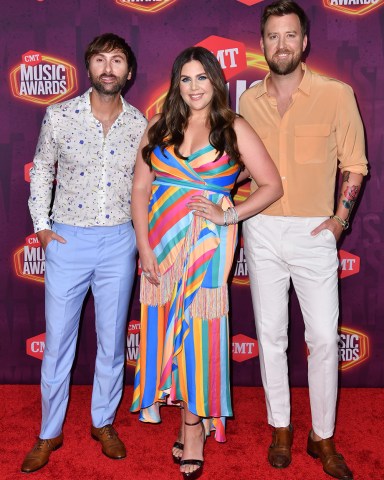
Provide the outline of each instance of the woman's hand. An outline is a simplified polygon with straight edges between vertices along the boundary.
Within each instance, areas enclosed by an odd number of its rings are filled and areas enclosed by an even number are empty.
[[[151,248],[147,248],[144,250],[139,250],[139,254],[141,267],[142,271],[142,275],[144,275],[151,284],[158,286],[160,283],[160,271],[157,260],[156,256]]]
[[[224,212],[220,205],[214,203],[202,195],[197,195],[192,197],[193,201],[187,203],[188,208],[193,211],[193,215],[202,217],[211,221],[217,225],[224,225]]]

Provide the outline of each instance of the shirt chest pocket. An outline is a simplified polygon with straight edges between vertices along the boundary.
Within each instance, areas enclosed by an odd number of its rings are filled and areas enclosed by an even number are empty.
[[[330,148],[331,124],[313,124],[311,125],[295,125],[295,161],[300,164],[318,164],[325,163],[328,157]]]

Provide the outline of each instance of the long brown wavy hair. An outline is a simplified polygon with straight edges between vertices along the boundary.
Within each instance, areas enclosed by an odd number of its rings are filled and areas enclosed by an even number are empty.
[[[172,146],[178,158],[187,159],[180,154],[179,149],[184,139],[184,132],[188,124],[190,109],[180,95],[180,87],[181,71],[184,65],[193,60],[199,61],[202,65],[207,76],[213,86],[213,95],[210,108],[209,119],[210,128],[209,141],[218,153],[217,159],[221,157],[224,153],[228,154],[230,160],[242,165],[240,153],[238,149],[236,134],[233,125],[237,115],[228,106],[228,95],[224,75],[218,60],[210,51],[199,46],[188,48],[181,52],[175,60],[172,69],[170,87],[165,99],[160,118],[148,131],[148,143],[142,150],[142,154],[146,163],[151,166],[150,155],[158,145],[164,153],[165,147]]]

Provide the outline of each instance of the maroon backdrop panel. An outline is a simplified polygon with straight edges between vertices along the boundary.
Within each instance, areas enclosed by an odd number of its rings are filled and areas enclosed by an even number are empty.
[[[190,45],[201,44],[215,52],[226,74],[232,106],[237,110],[239,95],[254,82],[263,78],[267,68],[260,50],[258,28],[261,11],[267,2],[258,0],[57,0],[19,0],[2,2],[0,25],[0,64],[2,75],[0,86],[0,256],[0,381],[4,383],[38,383],[44,343],[44,254],[34,235],[27,207],[29,172],[41,123],[47,105],[76,96],[89,87],[82,54],[90,40],[101,33],[111,31],[125,37],[136,53],[139,67],[135,82],[125,98],[150,117],[159,110],[168,82],[171,65],[177,54]],[[314,70],[347,82],[354,88],[365,125],[370,172],[360,204],[354,214],[352,226],[340,245],[340,354],[341,386],[384,386],[384,296],[383,193],[384,171],[383,165],[384,71],[383,50],[384,0],[368,0],[361,2],[330,0],[307,0],[301,2],[311,19],[309,64]],[[240,239],[231,288],[232,373],[234,385],[260,385],[258,352],[245,258]],[[92,381],[96,346],[94,328],[93,301],[90,294],[83,311],[73,382],[88,383]],[[306,351],[302,318],[296,297],[292,294],[289,356],[292,385],[302,386],[307,384]],[[129,318],[127,334],[127,383],[132,380],[140,332],[138,290],[136,286]],[[247,187],[242,187],[237,194],[238,199],[247,194]]]

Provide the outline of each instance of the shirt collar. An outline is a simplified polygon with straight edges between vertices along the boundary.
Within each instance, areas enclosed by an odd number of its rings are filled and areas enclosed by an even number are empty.
[[[311,81],[312,73],[305,63],[302,62],[301,65],[303,72],[304,70],[304,75],[299,85],[298,90],[302,91],[304,94],[309,95],[310,93]],[[259,90],[257,94],[256,98],[258,98],[268,93],[267,90],[267,83],[268,79],[270,76],[270,71],[266,76],[263,81],[262,87]]]
[[[304,70],[304,75],[300,84],[298,88],[300,90],[305,94],[309,96],[310,94],[311,84],[312,74],[311,70],[307,67],[305,63],[301,63],[303,72]]]
[[[92,112],[91,107],[90,98],[90,94],[92,91],[92,87],[91,87],[85,92],[79,96],[79,100],[77,106],[77,110],[82,110],[87,112],[90,113]],[[120,98],[122,103],[122,113],[125,113],[124,114],[128,112],[128,104],[122,96],[120,94]]]

